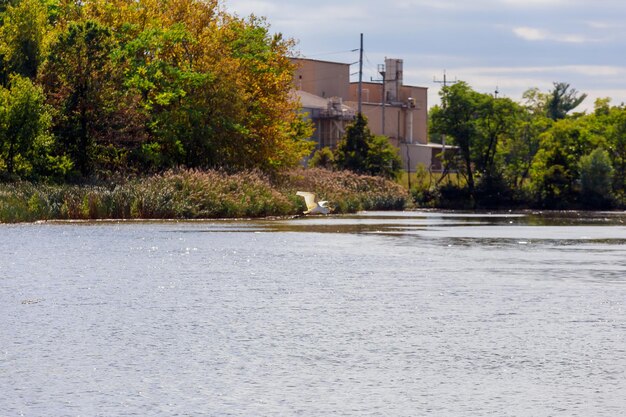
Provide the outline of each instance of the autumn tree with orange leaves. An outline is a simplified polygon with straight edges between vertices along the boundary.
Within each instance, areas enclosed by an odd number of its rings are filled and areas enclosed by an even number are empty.
[[[3,31],[12,34],[0,43],[0,78],[7,80],[18,70],[42,88],[52,109],[50,132],[56,141],[55,154],[69,157],[75,173],[83,177],[113,172],[150,172],[174,167],[215,168],[233,171],[244,169],[278,170],[296,165],[311,149],[310,138],[311,128],[298,112],[298,104],[290,94],[293,68],[290,58],[294,42],[271,33],[266,20],[252,16],[243,18],[229,14],[218,0],[119,0],[113,1],[21,0],[0,13]],[[8,26],[12,22],[37,21],[37,32],[20,33],[20,25]],[[32,38],[33,48],[18,40]],[[28,1],[29,7],[19,6]]]

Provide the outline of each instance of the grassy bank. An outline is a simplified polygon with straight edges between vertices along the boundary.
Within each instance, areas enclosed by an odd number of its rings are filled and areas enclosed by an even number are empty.
[[[230,175],[221,172],[185,170],[113,183],[94,185],[53,185],[24,183],[0,184],[0,223],[28,222],[42,220],[111,219],[196,219],[282,216],[298,214],[304,210],[304,202],[294,193],[299,190],[315,192],[320,199],[329,200],[337,213],[347,213],[362,210],[378,210],[403,209],[408,197],[404,188],[392,182],[375,177],[360,176],[347,172],[334,172],[318,169],[300,169],[287,172],[271,179],[259,172],[246,172]]]

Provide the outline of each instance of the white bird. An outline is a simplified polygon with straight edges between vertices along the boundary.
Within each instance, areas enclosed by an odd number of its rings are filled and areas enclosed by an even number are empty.
[[[327,206],[328,202],[324,201],[315,202],[315,194],[309,192],[299,191],[295,194],[303,197],[308,210],[303,212],[305,214],[328,214],[331,209]]]

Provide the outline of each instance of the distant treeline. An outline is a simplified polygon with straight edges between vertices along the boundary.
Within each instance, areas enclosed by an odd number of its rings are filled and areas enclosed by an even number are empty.
[[[255,17],[241,18],[226,12],[219,0],[10,0],[0,2],[0,176],[6,179],[54,180],[63,181],[132,173],[156,173],[174,167],[229,170],[259,169],[268,173],[296,165],[311,151],[309,124],[304,122],[290,93],[293,69],[289,59],[293,42],[271,33],[265,20]]]
[[[596,209],[624,207],[626,194],[626,106],[612,106],[609,99],[600,99],[595,102],[595,110],[591,113],[570,113],[586,98],[566,83],[554,83],[554,89],[545,94],[533,88],[525,93],[523,103],[517,103],[510,99],[475,92],[467,83],[461,82],[442,88],[440,105],[432,109],[430,115],[430,129],[432,138],[440,138],[444,134],[447,142],[457,146],[455,152],[446,152],[445,165],[448,171],[457,173],[455,182],[445,175],[438,182],[420,181],[420,186],[412,191],[416,199],[421,205],[498,208],[522,206],[556,209],[571,209],[575,208]]]
[[[299,164],[312,151],[311,124],[304,119],[291,92],[293,72],[293,41],[270,33],[266,20],[252,16],[244,18],[228,13],[220,0],[0,0],[0,181],[28,180],[37,183],[82,183],[104,179],[117,184],[133,178],[184,168],[234,173],[256,170],[273,176]],[[528,91],[522,103],[477,92],[462,81],[443,88],[441,104],[430,111],[431,140],[444,139],[457,147],[443,155],[446,174],[431,181],[420,180],[411,192],[419,206],[474,208],[478,207],[605,208],[626,206],[626,106],[613,106],[608,99],[597,100],[592,114],[571,113],[585,97],[564,83],[555,83],[552,92]],[[400,164],[395,150],[382,138],[371,134],[360,117],[334,153],[324,149],[313,158],[313,164],[391,178],[399,177]]]

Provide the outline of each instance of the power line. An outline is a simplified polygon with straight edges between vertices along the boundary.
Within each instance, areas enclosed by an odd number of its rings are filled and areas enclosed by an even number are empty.
[[[445,88],[446,87],[448,83],[454,84],[458,82],[458,81],[456,78],[452,81],[448,81],[447,78],[446,70],[444,70],[443,73],[443,79],[441,80],[437,80],[434,76],[433,78],[433,82],[442,84]]]
[[[360,36],[359,60],[359,69],[358,92],[358,114],[360,119],[362,112],[362,86],[363,64],[363,33],[361,33]]]
[[[306,56],[308,57],[312,57],[330,55],[334,55],[346,53],[355,52],[359,51],[358,47],[357,49],[346,50],[330,52],[326,52],[314,54],[310,54]]]
[[[441,154],[442,158],[442,176],[440,180],[444,178],[447,172],[446,153],[446,138],[445,134],[441,134],[442,150]],[[444,88],[447,87],[448,83],[454,84],[458,82],[456,78],[452,81],[448,81],[447,78],[446,70],[443,71],[443,80],[437,80],[434,76],[433,82],[437,83],[442,84]],[[445,107],[445,102],[444,105]]]

